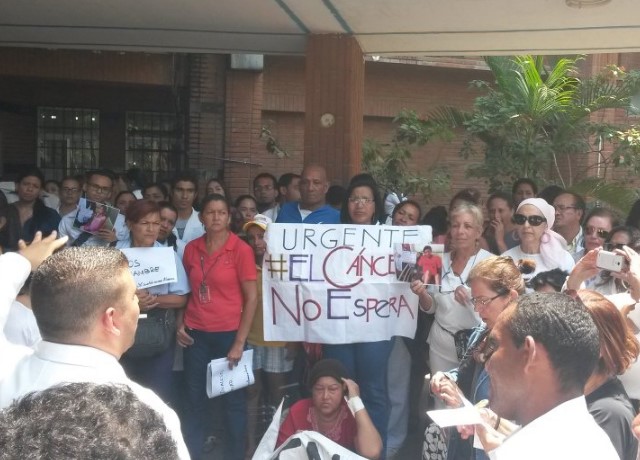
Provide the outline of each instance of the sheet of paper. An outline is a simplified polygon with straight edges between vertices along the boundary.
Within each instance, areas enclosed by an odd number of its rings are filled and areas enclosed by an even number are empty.
[[[472,406],[467,406],[459,408],[439,410],[427,411],[427,414],[433,421],[435,423],[441,427],[445,427],[463,425],[474,425],[482,422],[482,419],[477,409]]]
[[[233,369],[229,369],[229,363],[227,358],[223,358],[212,360],[208,365],[206,379],[206,388],[208,397],[211,398],[251,385],[255,382],[255,377],[253,371],[253,350],[245,350],[237,366],[233,367]]]

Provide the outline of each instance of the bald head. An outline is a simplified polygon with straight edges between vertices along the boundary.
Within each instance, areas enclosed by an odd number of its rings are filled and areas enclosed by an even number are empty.
[[[300,192],[301,196],[300,205],[302,209],[315,210],[325,205],[325,195],[328,189],[329,185],[325,168],[319,165],[306,165],[302,172],[300,183]]]

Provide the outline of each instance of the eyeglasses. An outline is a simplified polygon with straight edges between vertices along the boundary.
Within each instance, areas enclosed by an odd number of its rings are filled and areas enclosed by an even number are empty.
[[[555,210],[560,212],[562,213],[570,209],[578,209],[576,208],[578,207],[574,206],[555,205],[554,206]]]
[[[92,183],[87,183],[87,185],[93,192],[105,195],[111,192],[112,188],[113,187],[102,187]]]
[[[484,345],[473,355],[479,363],[486,364],[498,347],[498,344],[494,341],[487,338],[484,343]]]
[[[453,274],[453,273],[450,267],[442,276],[441,279],[441,283],[438,287],[438,292],[441,294],[449,294],[454,293],[456,289],[460,286],[465,286],[467,285],[465,281],[463,280],[461,276]],[[451,274],[452,274],[457,277],[460,284],[457,286],[452,290],[443,290],[442,286],[444,283],[445,278],[450,275]]]
[[[79,188],[75,188],[63,187],[61,188],[61,192],[66,193],[77,193],[79,190]]]
[[[476,307],[480,307],[481,306],[483,307],[487,305],[497,298],[505,295],[505,293],[498,293],[498,294],[490,298],[481,298],[483,297],[478,298],[474,297],[470,298],[470,302]]]
[[[275,188],[271,185],[259,186],[259,185],[254,187],[254,191],[260,192],[261,191],[270,191],[274,189]]]
[[[597,228],[592,226],[588,226],[586,227],[585,228],[585,233],[590,236],[594,234],[595,233],[598,238],[605,239],[609,238],[610,234],[611,233],[603,229]]]
[[[526,221],[532,226],[538,227],[543,223],[547,222],[547,220],[544,216],[534,215],[526,216],[522,214],[516,214],[513,216],[513,220],[516,225],[524,225]]]
[[[367,205],[374,202],[374,200],[369,198],[361,197],[352,197],[354,198],[349,198],[349,202],[356,205]]]

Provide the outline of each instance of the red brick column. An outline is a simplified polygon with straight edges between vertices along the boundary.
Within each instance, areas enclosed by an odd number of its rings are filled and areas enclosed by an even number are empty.
[[[248,192],[252,194],[252,183],[253,177],[264,170],[262,165],[264,144],[260,138],[262,125],[263,83],[263,72],[236,70],[227,70],[225,142],[225,158],[235,161],[225,163],[225,181],[232,198]]]
[[[304,163],[318,163],[324,165],[327,169],[329,179],[334,183],[346,184],[351,176],[360,172],[363,135],[364,63],[363,53],[356,39],[346,35],[311,35],[307,41],[306,56],[305,140]]]

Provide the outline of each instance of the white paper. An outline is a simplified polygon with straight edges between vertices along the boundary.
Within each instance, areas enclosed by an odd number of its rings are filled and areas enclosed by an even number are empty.
[[[427,413],[434,423],[443,428],[445,427],[465,425],[473,425],[482,423],[482,419],[477,409],[474,407],[465,406],[460,408],[439,410],[427,411]]]
[[[253,384],[255,380],[253,372],[253,350],[245,350],[237,366],[229,370],[229,362],[226,358],[222,358],[213,360],[207,365],[206,388],[208,397],[213,398],[248,386]]]
[[[138,289],[142,289],[158,285],[172,283],[177,281],[177,270],[173,248],[169,247],[151,247],[149,248],[122,248],[121,250],[127,257],[129,261],[129,269],[136,283]]]

